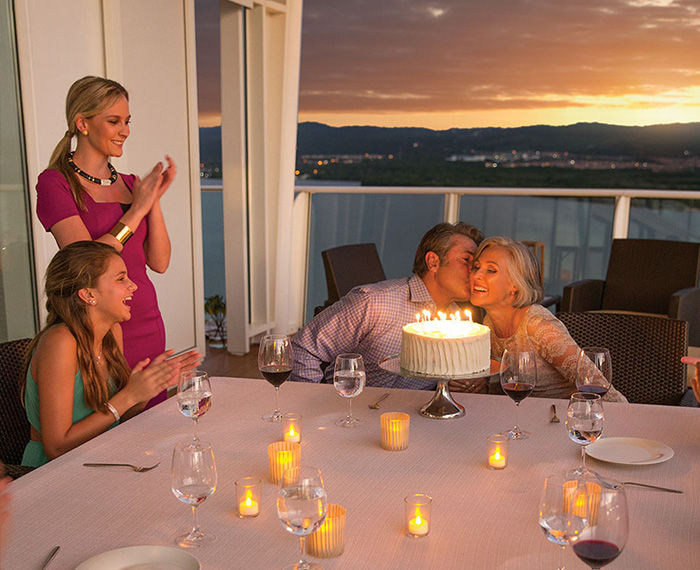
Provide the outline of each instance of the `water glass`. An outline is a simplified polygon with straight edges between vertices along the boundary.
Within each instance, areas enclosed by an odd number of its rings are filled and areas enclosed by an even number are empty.
[[[194,439],[198,440],[198,419],[210,409],[211,405],[212,392],[210,383],[207,372],[197,369],[180,372],[177,393],[177,402],[181,413],[186,417],[191,418],[194,422]]]
[[[348,412],[346,416],[336,421],[336,425],[343,427],[354,427],[362,421],[352,416],[352,399],[359,395],[364,389],[366,378],[364,365],[362,355],[350,353],[338,355],[336,358],[334,370],[334,386],[339,395],[348,399]]]

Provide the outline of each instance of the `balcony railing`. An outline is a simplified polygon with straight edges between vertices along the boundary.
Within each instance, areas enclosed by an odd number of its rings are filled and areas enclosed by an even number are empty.
[[[604,276],[612,238],[636,237],[700,242],[700,191],[613,189],[491,188],[419,187],[362,187],[347,183],[336,185],[297,185],[295,189],[293,268],[289,286],[290,302],[297,308],[300,324],[311,318],[315,306],[322,304],[326,297],[325,279],[320,252],[324,249],[344,244],[372,241],[376,244],[388,278],[410,275],[415,249],[424,232],[438,222],[463,220],[482,229],[486,235],[509,235],[515,239],[544,241],[545,245],[545,288],[548,293],[560,293],[565,283],[584,278],[600,278]],[[219,187],[203,187],[205,290],[207,295],[223,291],[223,238]],[[656,264],[664,260],[649,260]]]

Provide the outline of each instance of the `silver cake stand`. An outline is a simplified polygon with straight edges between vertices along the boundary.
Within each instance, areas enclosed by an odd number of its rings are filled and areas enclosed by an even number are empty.
[[[384,358],[379,364],[382,369],[390,373],[410,378],[433,380],[437,381],[436,391],[431,400],[420,408],[421,415],[434,419],[452,419],[461,417],[465,415],[465,408],[454,400],[450,392],[448,381],[453,380],[467,380],[488,377],[498,372],[500,366],[499,362],[492,360],[490,370],[467,375],[425,375],[404,369],[400,365],[399,355],[393,355]]]

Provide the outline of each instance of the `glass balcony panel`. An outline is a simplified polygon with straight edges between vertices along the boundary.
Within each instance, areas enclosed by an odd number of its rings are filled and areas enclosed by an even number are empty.
[[[497,196],[489,195],[463,195],[460,201],[460,219],[481,228],[486,236],[505,235],[518,240],[541,241],[545,243],[545,291],[552,294],[561,294],[564,285],[576,280],[586,278],[604,278],[610,249],[614,208],[614,198]]]
[[[628,236],[633,238],[696,242],[700,242],[700,201],[695,200],[663,199],[658,198],[646,199],[637,198],[631,200],[630,217]]]
[[[221,189],[221,180],[217,179],[213,184],[214,188],[209,185],[207,180],[202,181],[201,203],[202,213],[202,233],[204,277],[204,294],[205,298],[218,294],[225,298],[225,264],[223,218],[223,195]]]
[[[312,194],[309,236],[308,270],[305,320],[310,320],[313,316],[314,308],[323,304],[327,298],[327,290],[321,252],[326,249],[342,245],[372,242],[376,245],[387,279],[410,276],[416,247],[426,231],[443,219],[444,195],[397,195],[393,194],[375,195],[354,193],[350,194]]]

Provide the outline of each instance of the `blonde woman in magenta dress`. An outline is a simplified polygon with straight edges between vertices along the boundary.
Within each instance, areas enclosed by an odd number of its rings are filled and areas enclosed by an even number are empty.
[[[127,91],[118,83],[104,78],[88,76],[76,81],[69,90],[66,101],[66,116],[68,129],[54,151],[47,169],[40,174],[37,185],[37,214],[44,228],[52,233],[60,249],[78,240],[96,240],[112,246],[121,254],[131,279],[139,289],[132,302],[132,319],[121,324],[124,341],[124,355],[130,368],[145,358],[153,358],[165,350],[165,331],[154,287],[147,274],[146,267],[158,273],[165,273],[170,261],[171,245],[161,208],[160,200],[175,176],[175,163],[167,156],[168,167],[164,170],[159,162],[143,180],[136,176],[117,173],[109,162],[110,157],[123,155],[123,145],[130,133],[130,115]],[[150,402],[149,407],[166,398],[164,391]],[[76,137],[76,150],[71,154],[71,141]]]
[[[483,241],[476,252],[474,263],[470,276],[471,290],[471,303],[484,309],[487,313],[483,323],[491,329],[491,355],[500,358],[505,350],[528,346],[536,352],[537,366],[537,381],[532,396],[555,398],[567,398],[577,390],[575,384],[579,347],[569,334],[566,328],[550,311],[538,304],[543,296],[537,263],[531,251],[521,243],[504,237],[492,237]],[[609,401],[627,402],[626,398],[612,386],[603,399]]]

